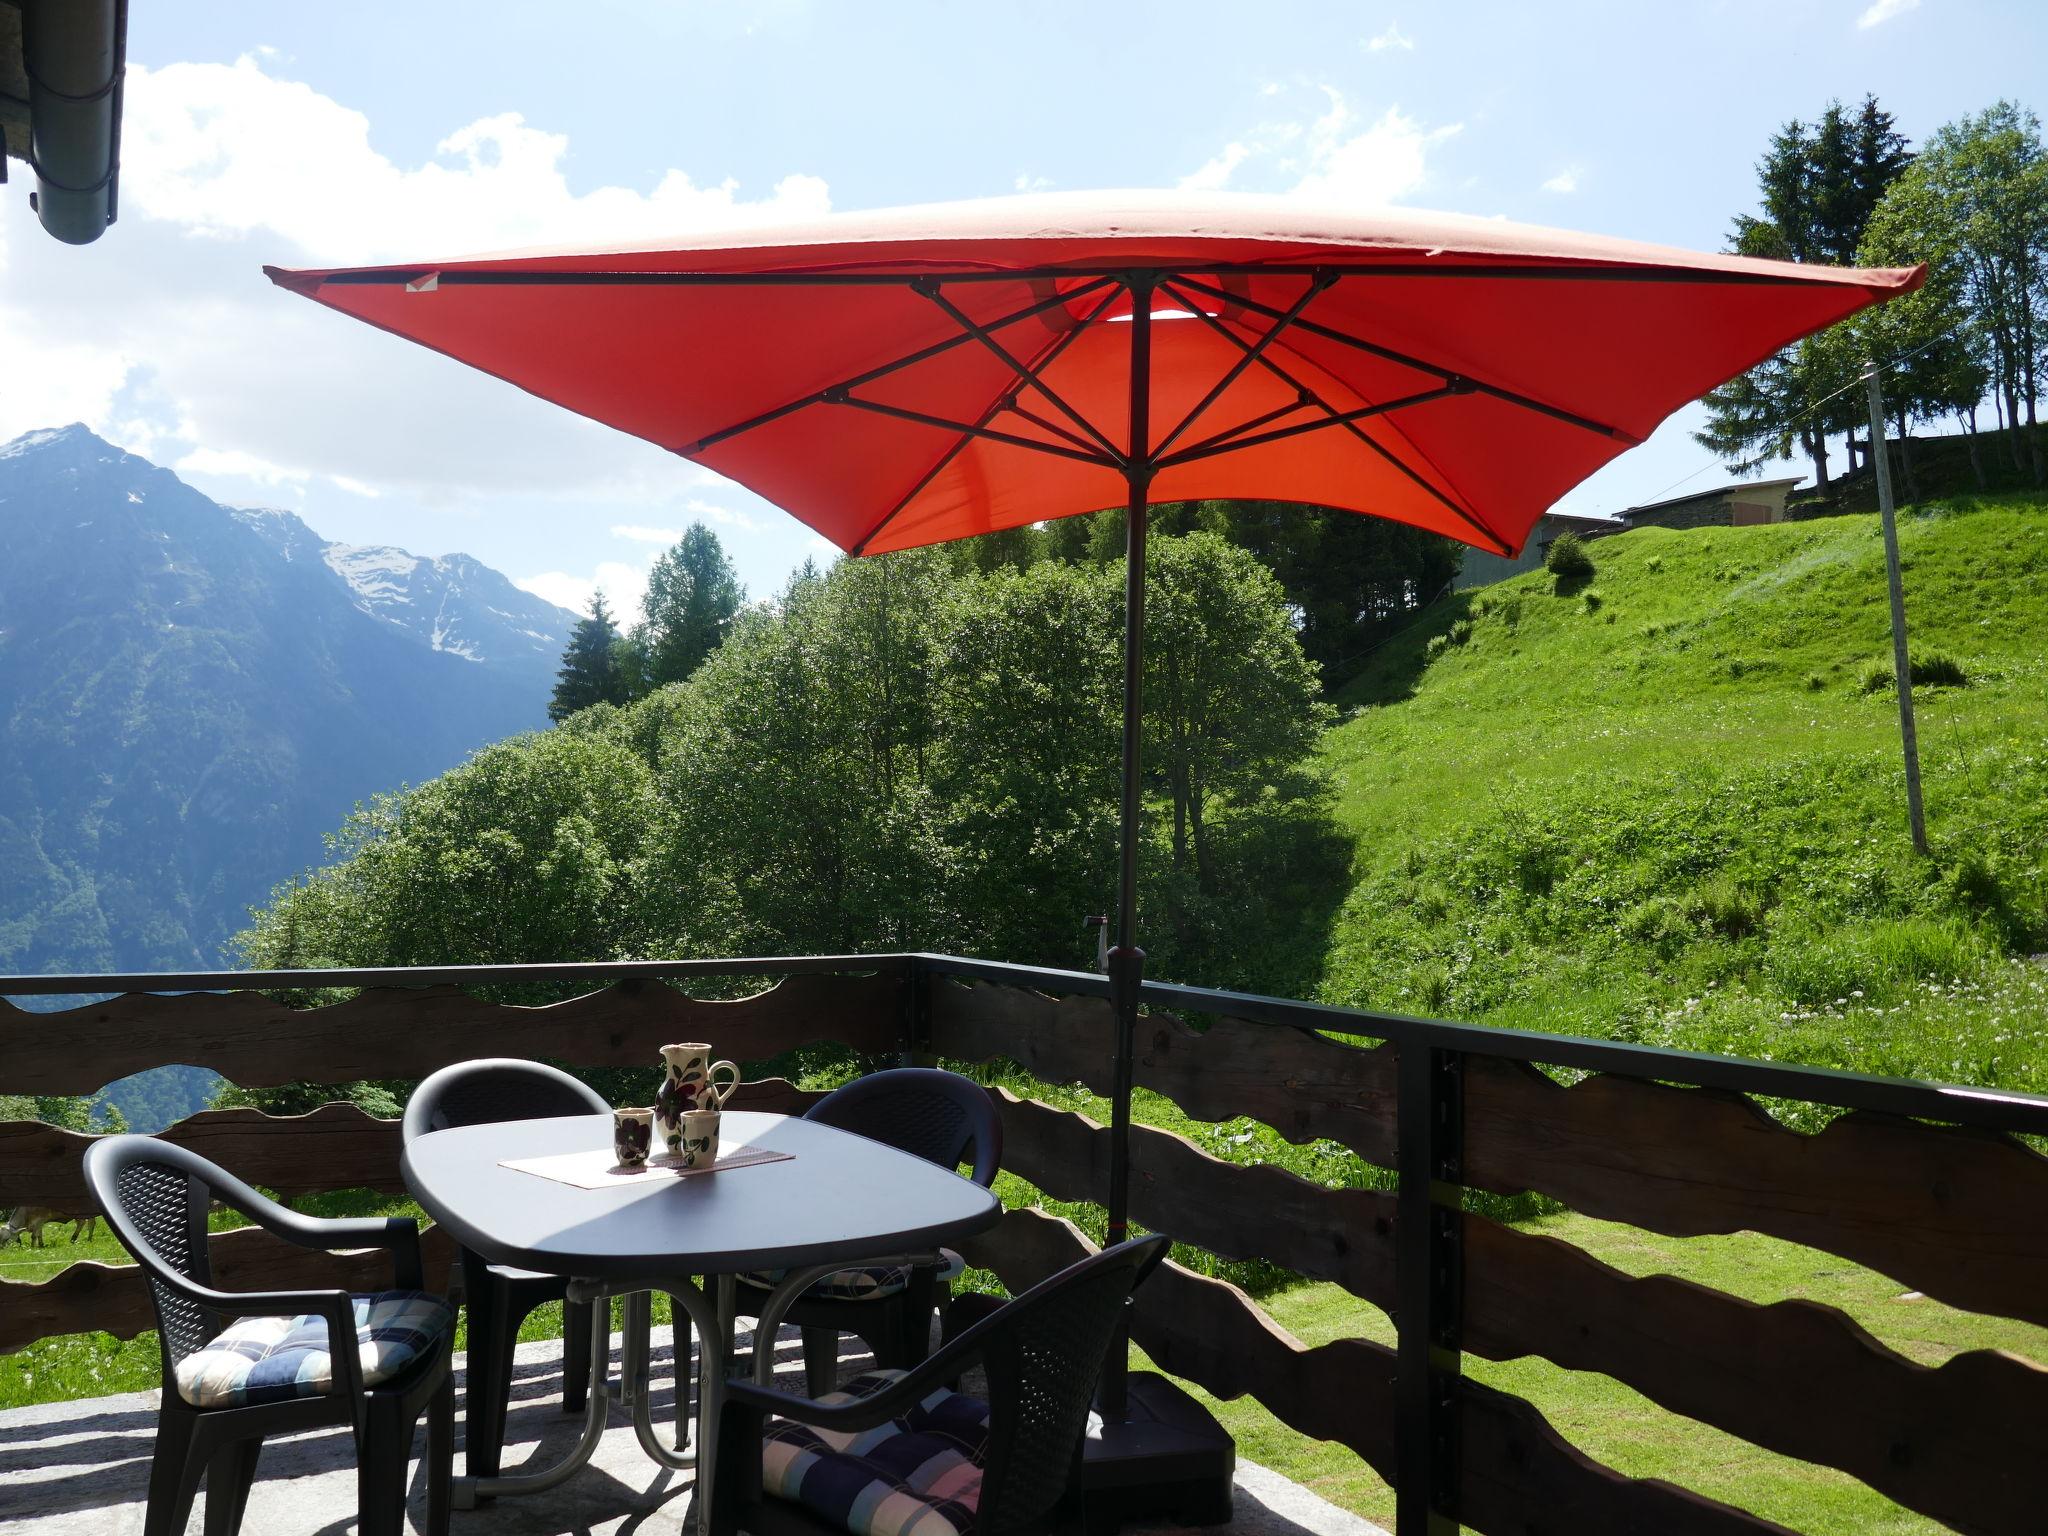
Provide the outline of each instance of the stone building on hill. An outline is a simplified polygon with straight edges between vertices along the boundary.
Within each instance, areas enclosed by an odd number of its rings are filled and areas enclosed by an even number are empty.
[[[1735,484],[1630,508],[1616,515],[1614,532],[1649,526],[1675,528],[1746,526],[1786,521],[1787,496],[1803,477],[1793,477]]]

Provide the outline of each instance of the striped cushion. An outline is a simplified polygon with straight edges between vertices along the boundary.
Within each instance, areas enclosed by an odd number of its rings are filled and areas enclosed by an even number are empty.
[[[214,1408],[275,1402],[327,1393],[333,1385],[327,1321],[320,1316],[259,1316],[236,1320],[208,1345],[175,1365],[175,1384],[180,1397],[195,1407]],[[389,1381],[452,1334],[456,1309],[444,1297],[420,1291],[394,1291],[350,1296],[364,1385]]]
[[[877,1427],[855,1432],[829,1431],[788,1420],[772,1420],[764,1436],[763,1492],[803,1505],[810,1513],[857,1536],[966,1536],[974,1530],[988,1445],[989,1408],[980,1400],[939,1388],[903,1415]],[[844,1389],[818,1399],[821,1404],[844,1403],[886,1388],[906,1373],[886,1369],[858,1376]]]
[[[912,1266],[902,1265],[852,1266],[827,1276],[813,1284],[804,1294],[807,1299],[874,1300],[902,1292],[908,1285]],[[759,1288],[772,1288],[788,1276],[787,1268],[752,1272],[739,1276],[743,1283]],[[939,1284],[949,1283],[965,1270],[964,1260],[950,1250],[942,1250],[946,1261],[934,1271]]]

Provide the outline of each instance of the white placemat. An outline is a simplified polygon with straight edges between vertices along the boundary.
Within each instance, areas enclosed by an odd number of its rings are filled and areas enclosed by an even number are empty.
[[[665,1154],[650,1159],[645,1167],[629,1170],[617,1166],[613,1150],[605,1148],[524,1159],[501,1160],[500,1166],[584,1189],[607,1189],[648,1182],[714,1173],[793,1159],[794,1154],[742,1144],[723,1151],[712,1166],[687,1169],[677,1167]]]

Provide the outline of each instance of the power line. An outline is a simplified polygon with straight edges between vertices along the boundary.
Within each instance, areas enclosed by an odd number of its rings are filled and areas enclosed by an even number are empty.
[[[1811,403],[1786,423],[1788,429],[1799,424],[1833,400],[1853,389],[1861,389],[1863,375],[1859,374],[1856,379]],[[1899,367],[1948,338],[1936,337],[1885,363],[1869,365],[1880,376]],[[1663,500],[1670,492],[1683,486],[1710,470],[1721,467],[1723,461],[1714,457],[1685,476],[1652,495],[1647,504]]]

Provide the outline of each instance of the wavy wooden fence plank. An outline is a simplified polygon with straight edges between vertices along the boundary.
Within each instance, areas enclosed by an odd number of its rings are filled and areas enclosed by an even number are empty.
[[[1170,1015],[1155,1012],[1140,1018],[1134,1072],[1137,1084],[1165,1095],[1196,1119],[1221,1121],[1248,1114],[1299,1144],[1326,1137],[1343,1143],[1370,1161],[1391,1166],[1395,1153],[1396,1064],[1390,1048],[1361,1049],[1300,1029],[1219,1017],[1206,1031],[1195,1031]],[[928,979],[933,1051],[970,1062],[1008,1057],[1049,1082],[1081,1082],[1097,1093],[1109,1093],[1114,1017],[1105,999],[1076,996],[1056,998],[1023,987],[937,978]]]
[[[1680,1237],[1751,1230],[1816,1247],[1872,1268],[1955,1306],[2048,1324],[2048,1161],[2005,1136],[1861,1113],[1845,1115],[1814,1136],[1792,1132],[1739,1095],[1599,1075],[1566,1089],[1518,1062],[1469,1057],[1465,1079],[1465,1181],[1501,1193],[1536,1190],[1590,1215]]]
[[[135,1266],[89,1262],[73,1264],[41,1283],[0,1282],[0,1354],[12,1352],[45,1337],[98,1330],[128,1339],[157,1325],[145,1282]],[[382,1289],[391,1285],[390,1255],[381,1249],[330,1254],[289,1244],[258,1229],[246,1228],[213,1235],[209,1242],[214,1288],[230,1291],[313,1288]],[[420,1233],[427,1289],[444,1292],[456,1245],[431,1225]]]
[[[1459,1521],[1467,1528],[1497,1536],[1715,1536],[1798,1536],[1778,1523],[1656,1479],[1634,1479],[1594,1461],[1563,1439],[1534,1406],[1518,1398],[1467,1382],[1461,1390]]]
[[[401,1194],[399,1121],[371,1117],[353,1105],[335,1102],[300,1116],[272,1116],[249,1108],[200,1112],[158,1133],[161,1139],[188,1147],[246,1180],[287,1197],[358,1188]],[[32,1122],[0,1122],[0,1210],[24,1204],[56,1210],[68,1217],[84,1216],[96,1209],[83,1180],[82,1157],[94,1137]],[[782,1077],[743,1082],[728,1102],[735,1108],[790,1114],[800,1113],[823,1094],[800,1089]]]
[[[1372,1190],[1325,1188],[1273,1165],[1239,1166],[1211,1156],[1186,1138],[1150,1126],[1131,1126],[1131,1215],[1143,1226],[1229,1258],[1262,1259],[1310,1277],[1332,1281],[1384,1309],[1391,1307],[1394,1293],[1394,1196]],[[1095,1121],[996,1089],[1005,1124],[1005,1167],[1057,1199],[1101,1202],[1107,1189],[1109,1132]]]
[[[2048,1465],[2041,1426],[2048,1421],[2048,1370],[2001,1352],[1972,1352],[1931,1369],[1890,1351],[1838,1309],[1799,1300],[1760,1306],[1672,1276],[1629,1277],[1565,1242],[1466,1216],[1464,1348],[1496,1360],[1536,1353],[1563,1367],[1607,1374],[1670,1409],[1775,1452],[1841,1469],[1900,1503],[1968,1532],[2026,1531],[2048,1505]]]
[[[448,1063],[484,1055],[543,1057],[585,1067],[643,1065],[657,1060],[660,1045],[678,1039],[708,1039],[736,1059],[758,1062],[800,1045],[832,1040],[873,1054],[897,1049],[901,1019],[901,985],[893,976],[798,974],[755,996],[733,1001],[695,1000],[661,982],[626,981],[559,1004],[525,1007],[480,1000],[453,986],[376,989],[325,1007],[299,1010],[257,993],[132,994],[55,1013],[32,1013],[0,1000],[0,1092],[31,1094],[88,1094],[128,1074],[169,1063],[209,1067],[242,1086],[420,1077]]]
[[[1348,1446],[1390,1481],[1395,1471],[1394,1351],[1362,1339],[1343,1339],[1309,1349],[1282,1329],[1236,1288],[1167,1263],[1148,1282],[1132,1315],[1133,1338],[1165,1370],[1226,1399],[1250,1395],[1297,1432]],[[1540,1536],[1547,1532],[1656,1534],[1660,1536],[1790,1536],[1781,1526],[1663,1482],[1633,1479],[1597,1464],[1562,1440],[1532,1405],[1467,1381],[1463,1385],[1460,1520],[1473,1529],[1498,1536]],[[1013,1291],[1020,1290],[1095,1250],[1072,1225],[1036,1211],[1011,1210],[999,1225],[963,1246],[969,1261],[993,1269]]]

